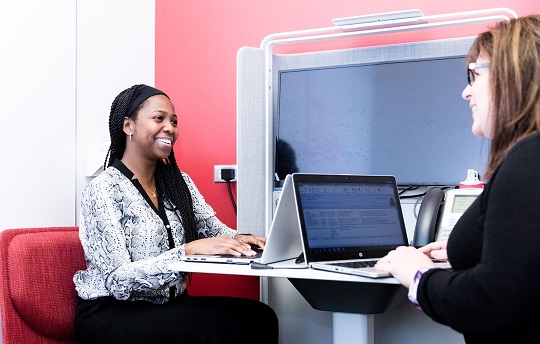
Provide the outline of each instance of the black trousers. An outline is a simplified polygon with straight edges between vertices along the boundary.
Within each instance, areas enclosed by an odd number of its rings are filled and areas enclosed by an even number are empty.
[[[278,343],[278,319],[273,310],[264,303],[247,299],[228,297],[198,297],[184,295],[169,303],[160,305],[145,301],[121,301],[109,296],[93,300],[79,300],[75,317],[75,330],[80,343],[163,343],[187,343],[192,344],[201,343]]]

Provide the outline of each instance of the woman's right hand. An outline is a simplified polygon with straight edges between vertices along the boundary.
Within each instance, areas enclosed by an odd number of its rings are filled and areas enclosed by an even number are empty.
[[[433,242],[427,245],[420,248],[418,249],[422,252],[428,256],[433,259],[442,260],[447,260],[448,258],[446,249],[447,243],[447,241],[443,241],[439,242]]]
[[[222,235],[208,238],[200,239],[190,242],[185,245],[185,255],[210,254],[230,254],[236,256],[246,255],[247,256],[251,256],[256,254],[256,252],[252,250],[250,244]]]

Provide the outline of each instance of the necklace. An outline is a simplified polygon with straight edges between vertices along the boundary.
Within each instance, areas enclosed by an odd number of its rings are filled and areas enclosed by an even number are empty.
[[[157,187],[155,191],[152,191],[143,186],[141,182],[141,186],[144,187],[142,188],[148,192],[149,192],[153,195],[152,196],[154,199],[157,198]]]

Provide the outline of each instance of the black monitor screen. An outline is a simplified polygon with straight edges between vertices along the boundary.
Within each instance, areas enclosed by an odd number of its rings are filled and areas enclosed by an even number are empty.
[[[481,172],[485,167],[489,145],[488,140],[474,136],[471,132],[472,118],[468,102],[462,99],[461,94],[466,84],[466,71],[464,57],[428,59],[289,70],[279,71],[278,110],[275,169],[281,179],[291,172],[315,173],[390,174],[395,176],[399,185],[455,185],[466,178],[467,169],[472,168]]]

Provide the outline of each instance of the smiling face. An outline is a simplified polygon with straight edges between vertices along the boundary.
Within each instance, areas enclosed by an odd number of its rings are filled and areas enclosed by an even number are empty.
[[[165,159],[169,157],[174,143],[178,136],[178,130],[177,126],[178,122],[174,107],[169,98],[163,95],[156,95],[147,99],[139,110],[135,119],[125,118],[123,129],[127,136],[126,149],[124,153],[124,157],[136,158],[155,162],[160,159]]]
[[[493,128],[494,120],[491,108],[491,100],[489,69],[490,68],[484,67],[474,69],[474,81],[463,90],[462,95],[464,99],[469,101],[473,119],[472,130],[473,134],[489,138],[492,138],[493,134]],[[489,63],[490,61],[481,54],[476,61],[476,65],[484,65]]]

